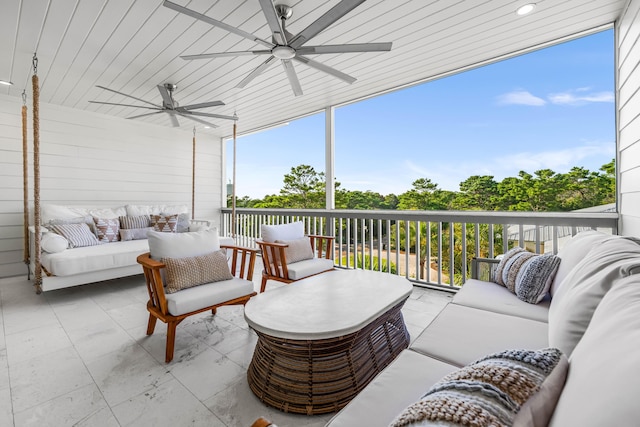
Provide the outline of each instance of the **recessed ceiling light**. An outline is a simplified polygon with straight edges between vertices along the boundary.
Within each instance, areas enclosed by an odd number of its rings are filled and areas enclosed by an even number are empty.
[[[528,3],[518,8],[516,12],[518,16],[519,15],[522,16],[530,13],[535,9],[536,5],[535,3]]]
[[[13,83],[9,81],[1,80],[0,79],[0,84],[4,85],[9,86],[13,85]]]
[[[204,129],[208,129],[211,127],[209,126],[204,126]]]

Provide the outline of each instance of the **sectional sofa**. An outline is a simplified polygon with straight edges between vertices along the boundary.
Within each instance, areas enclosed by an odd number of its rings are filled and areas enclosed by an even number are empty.
[[[640,406],[636,401],[640,393],[640,274],[640,245],[636,239],[607,235],[592,230],[576,234],[558,253],[560,261],[547,296],[538,304],[525,303],[504,286],[488,281],[470,279],[425,330],[354,399],[328,422],[327,427],[425,425],[516,425],[566,427],[576,426],[589,427],[640,425]],[[546,348],[560,349],[567,364],[551,384],[546,378],[542,386],[523,404],[514,421],[490,424],[479,413],[458,417],[463,408],[459,406],[450,416],[444,411],[437,413],[425,408],[428,397],[442,392],[443,384],[460,378],[460,373],[474,369],[473,362],[507,350],[537,350]],[[414,423],[404,423],[407,413],[414,416]],[[522,351],[508,352],[511,357]],[[461,388],[472,389],[468,382]],[[475,397],[464,403],[473,403]]]

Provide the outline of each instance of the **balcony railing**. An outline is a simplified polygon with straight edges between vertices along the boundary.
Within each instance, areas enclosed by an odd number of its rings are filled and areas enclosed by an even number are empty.
[[[260,237],[260,224],[281,224],[303,220],[307,234],[335,235],[335,265],[344,268],[361,268],[405,276],[419,285],[456,289],[471,277],[471,261],[474,257],[492,258],[518,245],[537,253],[556,253],[571,236],[584,229],[596,229],[606,233],[617,234],[618,213],[544,212],[415,211],[380,210],[376,211],[350,210],[244,209],[236,209],[235,233],[232,232],[231,209],[222,208],[221,235],[234,236],[237,244],[256,248],[255,239]]]

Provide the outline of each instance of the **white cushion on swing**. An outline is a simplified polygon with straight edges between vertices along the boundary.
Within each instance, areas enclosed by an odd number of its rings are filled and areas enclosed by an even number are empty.
[[[56,276],[66,276],[103,270],[137,265],[137,256],[149,251],[148,240],[143,240],[119,241],[106,244],[69,249],[58,253],[49,253],[43,252],[41,258],[41,264],[48,272]]]

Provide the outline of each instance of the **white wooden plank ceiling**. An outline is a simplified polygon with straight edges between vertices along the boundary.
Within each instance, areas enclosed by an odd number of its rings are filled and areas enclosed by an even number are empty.
[[[133,104],[137,101],[95,87],[100,85],[160,104],[161,98],[156,86],[165,83],[178,84],[175,98],[182,105],[218,100],[227,104],[198,111],[228,115],[238,114],[240,130],[246,132],[357,99],[436,76],[613,23],[622,13],[626,0],[538,0],[534,13],[521,17],[514,12],[526,0],[368,0],[312,40],[311,45],[351,43],[394,42],[391,52],[308,55],[313,59],[358,78],[352,85],[302,64],[294,64],[305,95],[295,97],[282,67],[277,63],[242,90],[234,86],[267,58],[251,56],[228,57],[191,61],[181,60],[180,55],[259,49],[263,47],[243,38],[162,6],[162,0],[5,0],[0,18],[0,80],[11,80],[15,85],[0,90],[18,98],[25,88],[31,98],[30,78],[33,52],[37,52],[41,94],[41,101],[121,117],[141,114],[150,111],[136,108],[89,104],[89,100]],[[172,0],[176,3],[268,40],[271,34],[258,0]],[[287,21],[287,30],[295,35],[336,4],[339,0],[282,0],[293,8],[293,17]],[[214,135],[225,136],[231,135],[232,121],[209,119],[221,127],[205,131]],[[135,119],[164,126],[171,126],[168,114]],[[189,130],[195,123],[182,118],[181,125]]]

